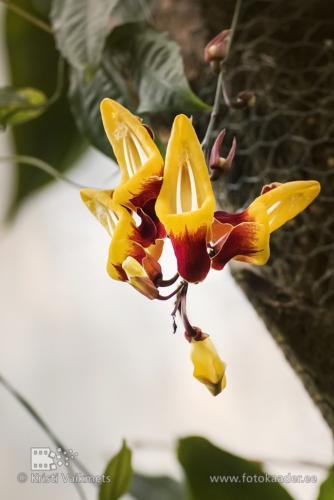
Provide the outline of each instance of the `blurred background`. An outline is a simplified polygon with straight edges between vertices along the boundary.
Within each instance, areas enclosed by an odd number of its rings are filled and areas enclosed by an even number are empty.
[[[150,302],[125,284],[112,281],[105,272],[109,238],[82,203],[77,190],[57,181],[25,202],[13,223],[1,226],[0,259],[0,289],[1,373],[35,408],[64,443],[79,454],[79,458],[94,475],[101,474],[107,461],[119,448],[124,437],[133,450],[135,470],[149,474],[168,474],[179,479],[182,473],[175,457],[176,439],[190,435],[201,435],[231,452],[253,460],[265,461],[266,469],[273,474],[308,474],[318,476],[318,484],[291,484],[286,486],[297,500],[314,500],[333,458],[331,433],[318,410],[253,309],[226,269],[223,273],[212,272],[203,284],[191,287],[189,295],[189,314],[192,321],[210,335],[227,366],[227,389],[215,399],[193,378],[188,344],[184,339],[181,323],[174,336],[171,321],[172,302]],[[54,447],[49,439],[27,412],[4,388],[0,386],[1,497],[8,500],[75,499],[78,494],[71,484],[21,484],[16,480],[19,472],[30,473],[30,447]],[[69,177],[86,187],[111,187],[118,183],[118,170],[111,160],[90,148],[68,173]],[[15,180],[11,163],[0,163],[1,216],[6,214]],[[12,135],[8,130],[0,135],[1,157],[12,151]],[[5,53],[1,39],[0,66],[1,87],[9,83]],[[175,273],[175,262],[170,249],[163,258],[166,278]],[[84,485],[89,499],[97,498],[94,486]],[[0,5],[1,23],[4,8]]]

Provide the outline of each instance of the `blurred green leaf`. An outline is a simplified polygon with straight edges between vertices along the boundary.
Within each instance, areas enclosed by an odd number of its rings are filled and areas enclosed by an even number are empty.
[[[178,482],[166,476],[150,477],[138,474],[134,474],[132,480],[129,490],[129,493],[134,496],[138,500],[185,500],[185,494],[183,490],[183,486]]]
[[[110,482],[102,482],[99,493],[99,500],[116,500],[127,492],[130,484],[133,472],[131,464],[131,450],[126,445],[124,440],[122,447],[118,454],[113,457],[108,464],[103,475],[110,478]]]
[[[271,476],[265,473],[261,468],[242,458],[238,457],[218,448],[202,437],[189,437],[179,441],[178,457],[187,477],[191,500],[274,500],[292,500],[292,498],[284,488],[277,482],[270,482]]]
[[[52,0],[50,17],[58,48],[71,65],[77,69],[84,71],[89,78],[93,76],[100,63],[105,40],[111,29],[118,25],[150,18],[152,9],[157,0]]]
[[[53,106],[49,107],[46,112],[34,120],[13,128],[13,135],[16,154],[30,156],[39,158],[61,171],[68,169],[83,151],[88,143],[79,135],[70,111],[65,88],[62,95]],[[24,87],[38,88],[48,96],[53,95],[57,84],[57,72],[59,55],[55,48],[54,40],[52,36],[26,21],[11,11],[6,12],[6,40],[8,52],[8,59],[12,86],[17,88]],[[37,188],[52,180],[46,173],[25,165],[19,166],[18,188],[9,213],[14,214],[22,200]],[[16,4],[34,15],[39,16],[31,6],[30,0],[17,0]]]
[[[87,81],[83,72],[77,70],[72,67],[70,78],[71,82],[68,96],[72,112],[78,128],[90,141],[94,146],[108,156],[114,159],[113,151],[104,130],[100,113],[100,104],[104,97],[112,98],[126,107],[131,110],[133,109],[129,101],[126,83],[118,71],[108,53],[104,53],[100,67],[91,80]]]
[[[122,0],[118,1],[115,7],[112,12],[111,21],[112,26],[114,27],[118,25],[140,21],[145,20],[149,22],[155,7],[159,2],[159,0]]]
[[[0,88],[0,125],[6,126],[7,125],[16,125],[34,119],[45,111],[45,107],[43,105],[47,99],[45,94],[38,90],[31,88],[16,89],[11,87]]]
[[[125,71],[129,72],[135,84],[139,99],[138,113],[170,111],[188,111],[207,110],[211,108],[204,103],[191,91],[184,73],[184,68],[179,46],[167,33],[160,33],[146,23],[132,23],[120,26],[114,29],[107,41],[107,48],[119,60]]]
[[[71,65],[80,70],[87,70],[87,73],[92,74],[97,68],[101,59],[109,21],[109,17],[113,9],[119,0],[53,0],[51,10],[50,17],[58,48]]]
[[[333,500],[334,498],[334,477],[333,472],[330,472],[328,477],[327,478],[322,484],[320,487],[319,495],[317,499],[318,500]]]

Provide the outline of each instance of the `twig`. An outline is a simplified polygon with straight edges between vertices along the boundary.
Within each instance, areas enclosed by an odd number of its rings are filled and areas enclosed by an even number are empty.
[[[7,162],[12,161],[16,162],[30,165],[39,168],[53,177],[57,179],[67,183],[73,186],[73,187],[81,189],[85,187],[68,178],[64,175],[59,172],[49,164],[37,158],[23,155],[11,155],[9,156],[0,157],[0,162]]]
[[[29,22],[35,25],[46,32],[50,34],[53,34],[52,28],[46,23],[36,17],[23,9],[14,4],[13,4],[7,0],[0,0],[0,2],[1,2],[7,6],[7,8],[11,10]]]
[[[30,414],[50,438],[57,448],[61,448],[63,450],[68,449],[58,438],[37,412],[28,401],[9,384],[0,373],[0,381],[3,385],[15,398]],[[80,461],[75,457],[75,463],[78,468],[86,475],[90,476],[92,475]],[[80,484],[78,483],[74,483],[82,500],[86,500],[84,493]]]
[[[209,142],[216,118],[218,114],[219,110],[221,97],[223,77],[224,73],[224,68],[229,55],[230,50],[236,29],[237,24],[241,6],[243,0],[237,0],[232,20],[228,46],[227,47],[226,54],[224,60],[220,66],[220,71],[218,77],[216,90],[214,103],[209,122],[208,127],[203,140],[201,146],[205,154],[208,147]]]

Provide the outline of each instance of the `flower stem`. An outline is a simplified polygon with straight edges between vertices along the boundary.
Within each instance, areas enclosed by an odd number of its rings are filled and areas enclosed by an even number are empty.
[[[9,382],[0,374],[0,382],[30,414],[35,420],[38,424],[45,432],[57,448],[64,450],[68,449],[56,436],[50,428],[45,422],[42,418],[32,406],[17,390],[13,388]],[[79,460],[75,457],[74,462],[79,469],[86,475],[92,475]],[[75,487],[76,487],[81,499],[85,500],[86,498],[80,484],[78,483],[74,483]]]
[[[185,282],[182,282],[177,289],[175,289],[172,293],[167,296],[161,296],[160,293],[157,297],[158,300],[162,300],[163,301],[168,300],[174,296],[179,292],[182,290],[185,285]]]
[[[14,4],[13,4],[7,0],[0,0],[1,2],[7,6],[7,8],[11,10],[29,22],[35,25],[46,32],[50,34],[54,34],[53,33],[51,26],[36,17],[23,9]]]
[[[81,189],[85,187],[68,178],[64,175],[59,172],[49,164],[37,158],[23,155],[9,155],[11,156],[0,157],[0,162],[8,162],[12,161],[29,165],[34,166],[42,170],[57,179],[65,182],[75,187]]]
[[[225,69],[226,62],[229,56],[230,50],[236,29],[237,24],[241,6],[243,0],[237,0],[235,8],[231,25],[230,35],[230,39],[227,48],[225,57],[223,61],[220,66],[220,71],[218,77],[214,103],[212,111],[210,116],[210,120],[203,140],[201,146],[205,154],[208,147],[209,143],[214,124],[219,111],[222,92],[222,86]]]
[[[176,282],[179,277],[179,273],[176,273],[171,279],[167,280],[159,279],[155,281],[155,285],[158,287],[168,287],[172,285]]]

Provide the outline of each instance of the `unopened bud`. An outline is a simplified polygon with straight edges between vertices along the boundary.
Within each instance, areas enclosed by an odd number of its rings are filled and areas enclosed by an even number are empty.
[[[212,61],[216,61],[220,62],[224,60],[226,56],[228,46],[230,39],[230,30],[224,30],[209,42],[205,48],[204,53],[204,58],[206,62],[211,63]]]
[[[137,260],[130,256],[128,256],[123,263],[122,267],[126,274],[129,282],[135,289],[144,295],[151,300],[152,300],[158,297],[159,293],[156,287],[150,278],[141,264]]]
[[[236,105],[232,106],[234,107],[243,108],[249,107],[248,108],[254,107],[254,106],[256,102],[256,97],[254,92],[250,91],[243,91],[238,93]]]
[[[220,151],[221,145],[225,135],[225,128],[218,136],[212,148],[209,161],[209,166],[212,171],[212,173],[210,177],[211,181],[215,181],[220,177],[222,173],[228,172],[231,167],[233,159],[235,154],[236,148],[236,141],[234,137],[233,141],[232,146],[228,155],[226,158],[220,157]]]
[[[225,377],[226,364],[221,360],[215,347],[210,338],[208,337],[201,341],[191,340],[192,349],[191,356],[191,360],[194,366],[193,376],[207,387],[213,396],[215,396],[222,392],[226,385],[226,375]]]

